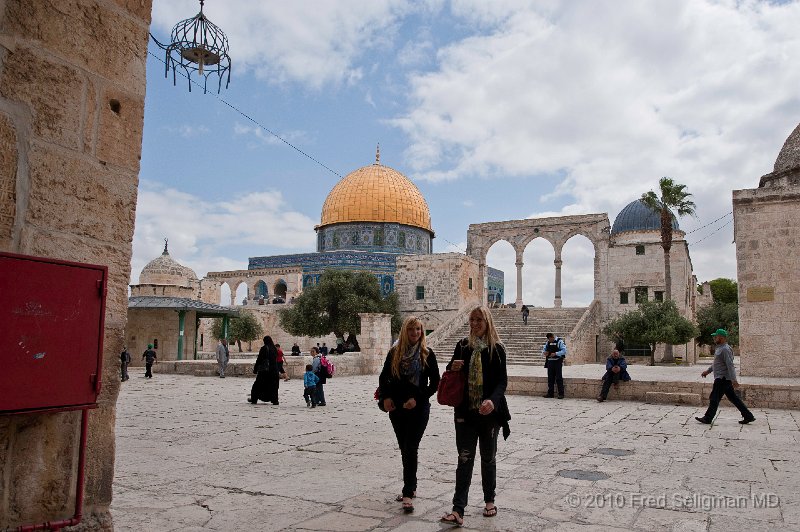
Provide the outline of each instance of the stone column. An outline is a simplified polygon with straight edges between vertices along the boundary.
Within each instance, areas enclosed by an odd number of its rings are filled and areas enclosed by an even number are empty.
[[[487,285],[488,285],[486,264],[484,255],[479,264],[479,289],[480,305],[487,305],[487,298],[488,292]]]
[[[522,278],[523,258],[522,253],[518,251],[517,254],[517,259],[515,265],[517,270],[516,274],[517,276],[516,299],[515,303],[518,309],[523,305],[522,288]]]
[[[561,293],[561,271],[562,261],[560,257],[560,252],[556,254],[556,259],[554,260],[555,270],[555,289],[554,308],[561,308],[562,304]]]
[[[372,354],[385,355],[388,351],[392,344],[391,324],[391,315],[378,313],[358,313],[361,320],[361,331],[358,337],[361,354],[374,355]]]

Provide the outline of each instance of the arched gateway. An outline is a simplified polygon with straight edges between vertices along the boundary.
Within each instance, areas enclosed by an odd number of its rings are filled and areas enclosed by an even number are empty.
[[[579,215],[470,224],[467,237],[467,254],[479,261],[479,275],[483,281],[479,286],[482,292],[480,300],[485,301],[486,271],[486,256],[492,245],[501,240],[505,240],[513,246],[516,256],[515,264],[517,271],[516,306],[522,305],[522,283],[523,253],[527,245],[537,238],[543,238],[552,244],[555,254],[555,292],[554,307],[561,308],[561,252],[564,245],[574,235],[583,235],[591,241],[595,249],[594,264],[594,299],[601,299],[601,271],[605,270],[608,259],[610,228],[608,214]]]

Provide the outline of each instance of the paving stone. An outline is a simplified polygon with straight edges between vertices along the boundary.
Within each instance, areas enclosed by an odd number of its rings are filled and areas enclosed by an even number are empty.
[[[404,514],[395,498],[402,486],[400,458],[388,416],[377,409],[372,399],[376,376],[337,377],[326,384],[327,408],[307,409],[302,399],[302,381],[282,382],[279,406],[247,404],[244,400],[250,379],[213,379],[184,375],[156,375],[152,381],[135,377],[123,384],[118,404],[116,465],[112,511],[116,530],[346,530],[441,531],[440,516],[449,511],[454,488],[456,459],[452,410],[434,403],[420,450],[418,493],[413,514]],[[740,427],[736,413],[726,406],[714,426],[696,424],[697,407],[622,402],[613,404],[569,398],[556,402],[534,397],[509,396],[512,435],[498,444],[497,517],[483,519],[479,464],[474,471],[465,530],[636,530],[644,532],[683,530],[800,530],[800,505],[796,464],[800,462],[798,416],[795,412],[754,408],[758,422]],[[558,470],[600,471],[610,478],[595,481],[559,478]],[[597,453],[604,448],[633,451],[628,457]]]

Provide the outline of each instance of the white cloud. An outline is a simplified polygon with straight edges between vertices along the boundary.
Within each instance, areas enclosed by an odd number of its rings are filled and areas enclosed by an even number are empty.
[[[349,0],[345,2],[274,2],[239,0],[227,0],[223,2],[207,2],[203,10],[208,19],[224,31],[228,37],[234,71],[251,70],[260,78],[272,83],[301,82],[304,87],[318,90],[328,84],[352,85],[362,78],[363,72],[356,62],[372,48],[384,46],[394,38],[397,20],[412,9],[407,2],[396,0]],[[198,2],[191,0],[155,0],[153,8],[154,33],[163,40],[174,24],[183,19],[191,18],[198,12]]]
[[[208,271],[223,271],[247,268],[247,257],[258,253],[259,248],[282,248],[290,252],[312,250],[315,244],[314,221],[303,214],[291,210],[285,203],[280,192],[270,191],[243,193],[232,201],[230,197],[217,201],[208,201],[193,195],[149,181],[141,181],[139,189],[133,247],[131,282],[136,283],[142,268],[163,251],[163,238],[169,238],[169,254],[180,263],[193,269],[201,279]],[[242,255],[235,258],[226,255],[233,247],[242,246]]]
[[[608,212],[612,221],[620,209],[649,189],[655,189],[661,175],[687,185],[698,207],[699,222],[682,218],[681,226],[699,226],[731,210],[731,189],[756,187],[759,176],[770,171],[781,144],[800,119],[799,71],[794,64],[800,55],[800,4],[695,0],[626,3],[599,1],[534,3],[510,0],[490,3],[464,0],[452,2],[452,13],[479,28],[478,32],[438,51],[438,67],[432,72],[410,74],[411,98],[408,110],[393,121],[411,140],[405,156],[417,179],[450,180],[466,176],[527,176],[533,189],[538,176],[564,175],[556,190],[542,196],[543,206],[551,215]],[[699,277],[736,276],[730,234],[723,231],[690,252]],[[564,208],[551,214],[554,199]]]
[[[185,138],[189,138],[209,134],[211,129],[204,125],[196,125],[184,124],[179,126],[166,126],[165,128],[168,132]]]
[[[250,126],[236,122],[234,125],[234,132],[237,136],[244,135],[255,137],[260,142],[269,145],[285,145],[284,141],[293,144],[309,144],[311,141],[307,132],[300,130],[278,132],[274,135],[268,132],[262,128],[254,125]]]

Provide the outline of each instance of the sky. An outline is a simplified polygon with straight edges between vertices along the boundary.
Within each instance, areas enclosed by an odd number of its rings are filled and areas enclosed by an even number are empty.
[[[134,285],[142,268],[161,253],[167,237],[171,256],[203,277],[207,272],[246,269],[249,257],[316,251],[315,231],[326,195],[343,176],[374,161],[378,143],[383,163],[411,178],[428,201],[435,235],[433,252],[465,252],[468,224],[561,215],[608,213],[611,224],[620,210],[667,176],[686,186],[697,206],[697,216],[680,218],[698,281],[737,277],[732,218],[732,190],[758,187],[759,177],[770,172],[786,138],[800,121],[800,32],[800,2],[715,1],[523,0],[347,0],[339,1],[205,0],[204,14],[228,36],[232,63],[230,85],[218,93],[212,76],[207,94],[181,77],[165,77],[164,54],[151,40],[148,57],[144,129],[131,277]],[[592,300],[593,250],[587,238],[576,236],[563,249],[562,294],[565,306],[587,305]],[[526,304],[552,306],[554,290],[553,248],[537,238],[524,251],[523,298]],[[198,13],[199,1],[154,0],[151,32],[160,42],[168,42],[172,26]],[[512,245],[502,241],[491,248],[486,262],[505,272],[506,302],[513,302],[517,287]]]

